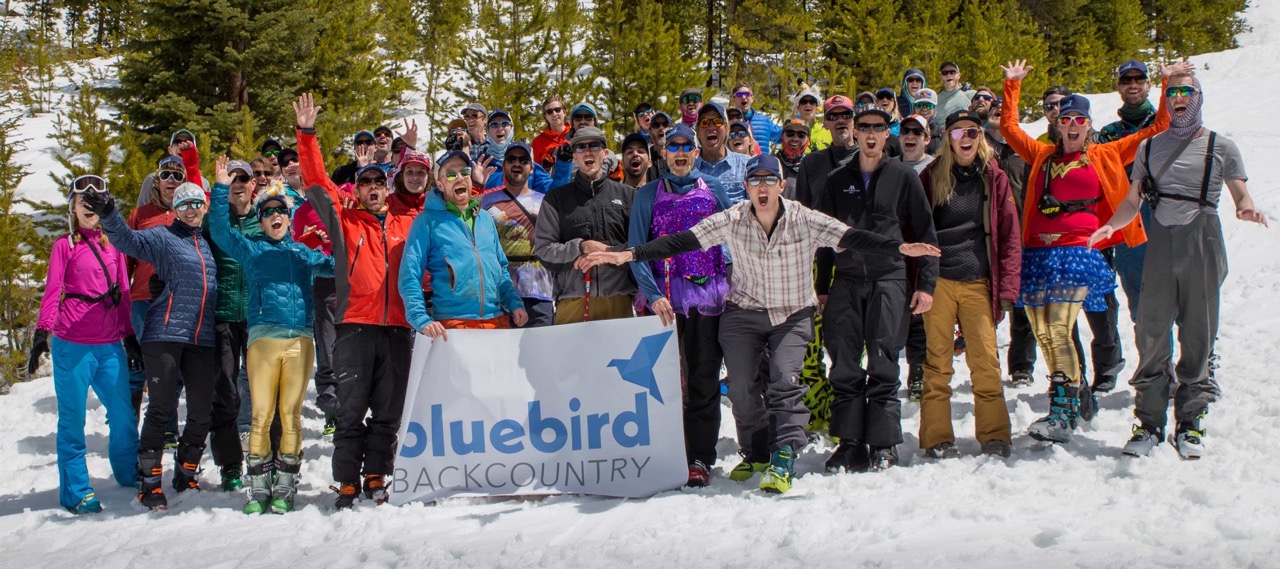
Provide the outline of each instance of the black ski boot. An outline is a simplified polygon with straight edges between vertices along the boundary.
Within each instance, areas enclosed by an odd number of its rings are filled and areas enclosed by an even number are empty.
[[[138,457],[139,487],[138,499],[142,505],[154,511],[162,511],[167,509],[167,500],[162,487],[162,460],[164,453],[163,449],[140,450]]]
[[[871,460],[867,444],[854,440],[842,440],[825,465],[826,471],[834,473],[843,472],[861,472],[867,470],[871,464]]]
[[[178,447],[176,454],[177,460],[172,484],[175,490],[179,493],[189,489],[200,490],[198,477],[200,470],[200,462],[205,446],[195,446],[183,444]]]
[[[1034,422],[1028,429],[1028,434],[1037,440],[1056,443],[1065,443],[1071,441],[1080,413],[1081,400],[1080,396],[1081,386],[1069,383],[1070,379],[1061,372],[1056,372],[1050,379],[1050,411],[1046,416]]]
[[[898,457],[895,446],[888,447],[874,447],[871,451],[871,456],[870,469],[875,472],[883,471],[898,465]]]
[[[924,372],[922,364],[909,364],[909,372],[907,384],[908,390],[909,400],[913,402],[920,402],[922,398],[924,387]]]
[[[1080,401],[1079,418],[1085,422],[1089,422],[1097,415],[1098,409],[1098,402],[1088,381],[1082,378],[1079,385],[1079,395]]]
[[[1095,380],[1092,386],[1092,393],[1109,393],[1110,391],[1114,390],[1117,384],[1117,376],[1113,375],[1100,375],[1095,377]]]

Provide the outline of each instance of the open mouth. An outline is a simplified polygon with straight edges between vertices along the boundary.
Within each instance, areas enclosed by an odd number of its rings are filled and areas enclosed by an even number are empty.
[[[756,198],[756,202],[758,206],[767,207],[769,203],[769,198],[768,194],[762,194]]]
[[[713,146],[718,145],[720,141],[720,135],[717,133],[710,133],[706,135],[707,144]]]
[[[690,163],[687,157],[683,156],[679,156],[672,160],[672,164],[681,168],[687,167]]]
[[[974,143],[966,141],[960,143],[960,151],[967,153],[973,150],[975,147]]]
[[[470,188],[465,184],[459,184],[454,190],[454,194],[457,196],[461,196],[470,193]]]
[[[272,220],[271,227],[274,230],[278,230],[282,228],[283,227],[283,223],[280,219]]]
[[[1186,104],[1177,104],[1173,106],[1173,114],[1176,116],[1181,116],[1187,112],[1188,108]]]
[[[633,158],[629,163],[629,167],[634,170],[638,170],[641,167],[642,161],[640,158]]]
[[[875,150],[878,146],[878,141],[873,138],[869,138],[861,144],[865,149],[870,150]]]
[[[901,138],[900,140],[902,147],[904,151],[912,151],[916,149],[919,144],[918,140],[913,138],[909,139],[905,138]]]
[[[597,163],[595,158],[588,157],[583,159],[583,166],[590,167],[594,167]]]
[[[1082,134],[1081,132],[1068,132],[1067,139],[1074,142],[1079,140]]]

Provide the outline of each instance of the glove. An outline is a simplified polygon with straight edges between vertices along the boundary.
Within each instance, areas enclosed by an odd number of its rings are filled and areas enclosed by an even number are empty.
[[[34,334],[32,344],[30,349],[28,363],[27,367],[29,376],[37,372],[40,362],[40,356],[49,352],[49,330],[37,329]]]
[[[148,281],[148,291],[153,299],[158,298],[163,292],[166,286],[164,281],[160,279],[158,273],[155,273]]]
[[[123,340],[123,345],[126,355],[129,369],[132,371],[141,371],[143,367],[142,349],[135,335],[129,334]]]
[[[100,218],[104,218],[108,216],[116,210],[114,199],[108,193],[102,192],[87,192],[82,195],[82,199],[87,209],[97,214]]]
[[[1015,308],[1014,301],[1003,300],[999,302],[1001,311],[1006,312],[1012,312]]]
[[[556,152],[556,157],[558,161],[565,162],[573,162],[573,151],[571,143],[566,142],[560,146],[560,147]]]

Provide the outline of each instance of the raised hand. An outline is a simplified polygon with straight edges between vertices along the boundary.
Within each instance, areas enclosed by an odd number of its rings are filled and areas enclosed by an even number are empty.
[[[374,156],[376,152],[376,146],[370,145],[358,146],[354,149],[354,154],[358,168],[362,168],[374,162]]]
[[[98,215],[101,218],[105,218],[116,210],[114,199],[106,192],[85,192],[81,198],[86,208]]]
[[[1188,61],[1185,61],[1168,65],[1161,65],[1161,74],[1164,79],[1178,73],[1188,73],[1193,72],[1196,68],[1194,64]]]
[[[1005,71],[1006,79],[1020,80],[1026,77],[1035,67],[1026,65],[1026,60],[1016,60],[1011,62],[1007,62],[1007,66],[1000,66]]]
[[[322,107],[318,106],[314,104],[314,96],[310,93],[303,93],[293,104],[296,117],[296,124],[299,128],[306,129],[314,128],[317,116]]]
[[[225,155],[220,155],[215,162],[215,183],[230,186],[233,180],[228,171],[229,157]]]
[[[406,118],[404,121],[404,132],[401,136],[401,140],[411,149],[416,149],[416,145],[418,138],[418,127],[415,120]]]
[[[488,179],[497,169],[493,164],[494,160],[493,156],[482,155],[472,169],[472,179],[475,184],[482,187],[486,184]]]

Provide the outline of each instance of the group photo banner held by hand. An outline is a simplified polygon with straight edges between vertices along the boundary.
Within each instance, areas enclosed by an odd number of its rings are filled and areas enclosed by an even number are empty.
[[[447,341],[417,335],[408,384],[391,493],[392,503],[429,502],[453,496],[486,496],[573,493],[620,497],[645,497],[683,485],[687,479],[677,338],[673,327],[662,327],[657,316],[603,321],[521,330],[450,330]]]

